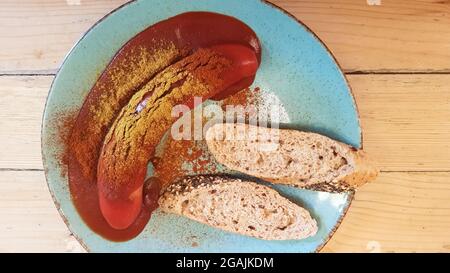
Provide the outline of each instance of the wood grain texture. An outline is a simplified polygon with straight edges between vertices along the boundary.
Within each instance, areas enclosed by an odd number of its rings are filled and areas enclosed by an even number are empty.
[[[0,252],[85,252],[68,230],[58,213],[52,200],[46,184],[43,171],[1,171],[0,177]]]
[[[449,89],[450,75],[350,75],[349,79],[359,107],[364,135],[364,147],[378,162],[383,171],[450,171],[450,94]],[[24,77],[9,76],[0,78],[0,126],[4,129],[0,131],[0,168],[31,169],[42,169],[40,146],[40,124],[47,94],[53,77]]]
[[[273,2],[285,8],[311,28],[325,43],[335,55],[345,71],[350,72],[360,71],[383,72],[445,71],[450,72],[450,2],[438,0],[380,0],[381,5],[377,6],[368,5],[366,0],[320,0],[316,1],[281,0]]]
[[[48,0],[42,1],[28,0],[20,1],[20,5],[15,0],[0,1],[0,42],[2,46],[0,53],[0,73],[10,73],[14,74],[27,73],[55,73],[64,57],[75,43],[92,25],[106,14],[126,1],[94,0],[81,0],[79,5],[74,4],[77,0]]]
[[[40,148],[40,134],[42,117],[46,99],[53,77],[19,77],[5,76],[0,78],[0,168],[38,169],[42,169],[42,160]]]
[[[441,173],[437,172],[429,173],[422,172],[420,173],[382,173],[376,181],[363,187],[358,191],[346,217],[341,226],[331,240],[322,251],[327,252],[450,252],[450,173]]]
[[[349,79],[360,111],[364,142],[364,146],[368,153],[378,160],[383,170],[388,171],[450,171],[450,75],[351,75]]]
[[[286,9],[310,27],[328,46],[346,71],[399,72],[450,72],[450,2],[438,0],[381,0],[381,6],[369,6],[365,0],[317,0],[313,1],[301,0],[273,0],[272,2]],[[14,0],[2,0],[0,6],[0,73],[14,74],[27,73],[54,73],[66,54],[72,46],[90,26],[110,11],[126,2],[125,0],[24,0],[19,3]]]

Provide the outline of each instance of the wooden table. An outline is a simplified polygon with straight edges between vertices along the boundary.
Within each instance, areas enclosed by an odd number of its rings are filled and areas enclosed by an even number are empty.
[[[360,110],[366,150],[380,161],[382,172],[376,181],[360,189],[345,219],[335,235],[322,251],[327,252],[450,252],[450,2],[438,0],[381,0],[380,6],[370,6],[363,0],[280,0],[274,2],[291,12],[315,31],[333,52],[345,71],[352,87]],[[110,11],[126,1],[116,0],[1,0],[0,8],[0,252],[37,252],[83,251],[65,226],[52,201],[45,182],[40,150],[40,129],[45,100],[53,77],[65,55],[81,35],[95,22]]]

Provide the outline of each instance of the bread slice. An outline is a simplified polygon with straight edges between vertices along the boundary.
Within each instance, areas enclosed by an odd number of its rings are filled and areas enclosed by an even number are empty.
[[[316,221],[311,217],[308,211],[285,198],[269,187],[252,182],[229,177],[207,175],[209,176],[195,176],[187,177],[169,186],[163,193],[159,200],[160,208],[165,212],[178,214],[199,222],[227,231],[233,232],[266,240],[286,240],[303,239],[315,235],[318,229]]]
[[[209,149],[219,163],[223,164],[231,169],[275,183],[286,184],[319,191],[336,192],[351,190],[375,178],[378,174],[378,170],[370,163],[365,152],[356,149],[348,145],[319,134],[287,129],[273,129],[245,124],[219,123],[209,128],[206,134],[206,141]]]

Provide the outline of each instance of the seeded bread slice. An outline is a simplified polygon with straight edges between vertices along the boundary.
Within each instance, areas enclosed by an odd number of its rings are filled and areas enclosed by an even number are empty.
[[[218,123],[209,128],[206,134],[206,139],[209,150],[219,162],[231,169],[275,183],[286,184],[314,190],[333,192],[340,192],[354,189],[372,180],[378,175],[378,171],[367,158],[365,152],[319,134],[286,129],[274,129],[244,124],[224,123]]]
[[[315,235],[318,229],[316,221],[311,217],[308,211],[285,198],[269,187],[252,182],[223,176],[192,176],[183,179],[170,185],[163,193],[159,200],[160,208],[165,212],[178,214],[199,222],[227,231],[267,240],[286,240],[303,239]]]

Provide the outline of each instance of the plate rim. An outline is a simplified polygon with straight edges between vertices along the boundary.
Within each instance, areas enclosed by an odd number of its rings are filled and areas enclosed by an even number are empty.
[[[55,194],[51,189],[48,174],[48,166],[46,158],[44,154],[44,126],[45,118],[47,115],[47,108],[50,96],[53,90],[54,85],[62,68],[74,50],[89,33],[111,15],[127,6],[141,0],[131,0],[111,10],[93,24],[85,31],[80,36],[63,58],[63,59],[56,71],[48,92],[45,103],[41,121],[40,139],[41,145],[41,156],[43,164],[47,188],[50,193],[53,203],[64,223],[72,235],[83,248],[87,252],[92,252],[83,239],[78,236],[72,229],[67,218],[61,208],[60,204],[57,200]],[[295,21],[309,33],[316,40],[322,45],[327,53],[332,59],[336,65],[340,74],[344,80],[350,94],[360,129],[360,147],[362,150],[364,145],[363,130],[361,123],[360,112],[354,94],[353,90],[341,65],[327,45],[313,30],[302,21],[291,13],[283,8],[267,0],[256,0],[262,3],[280,11]],[[336,223],[323,241],[312,253],[319,253],[328,243],[335,234],[346,216],[353,201],[355,196],[355,190],[347,192],[347,201]]]

